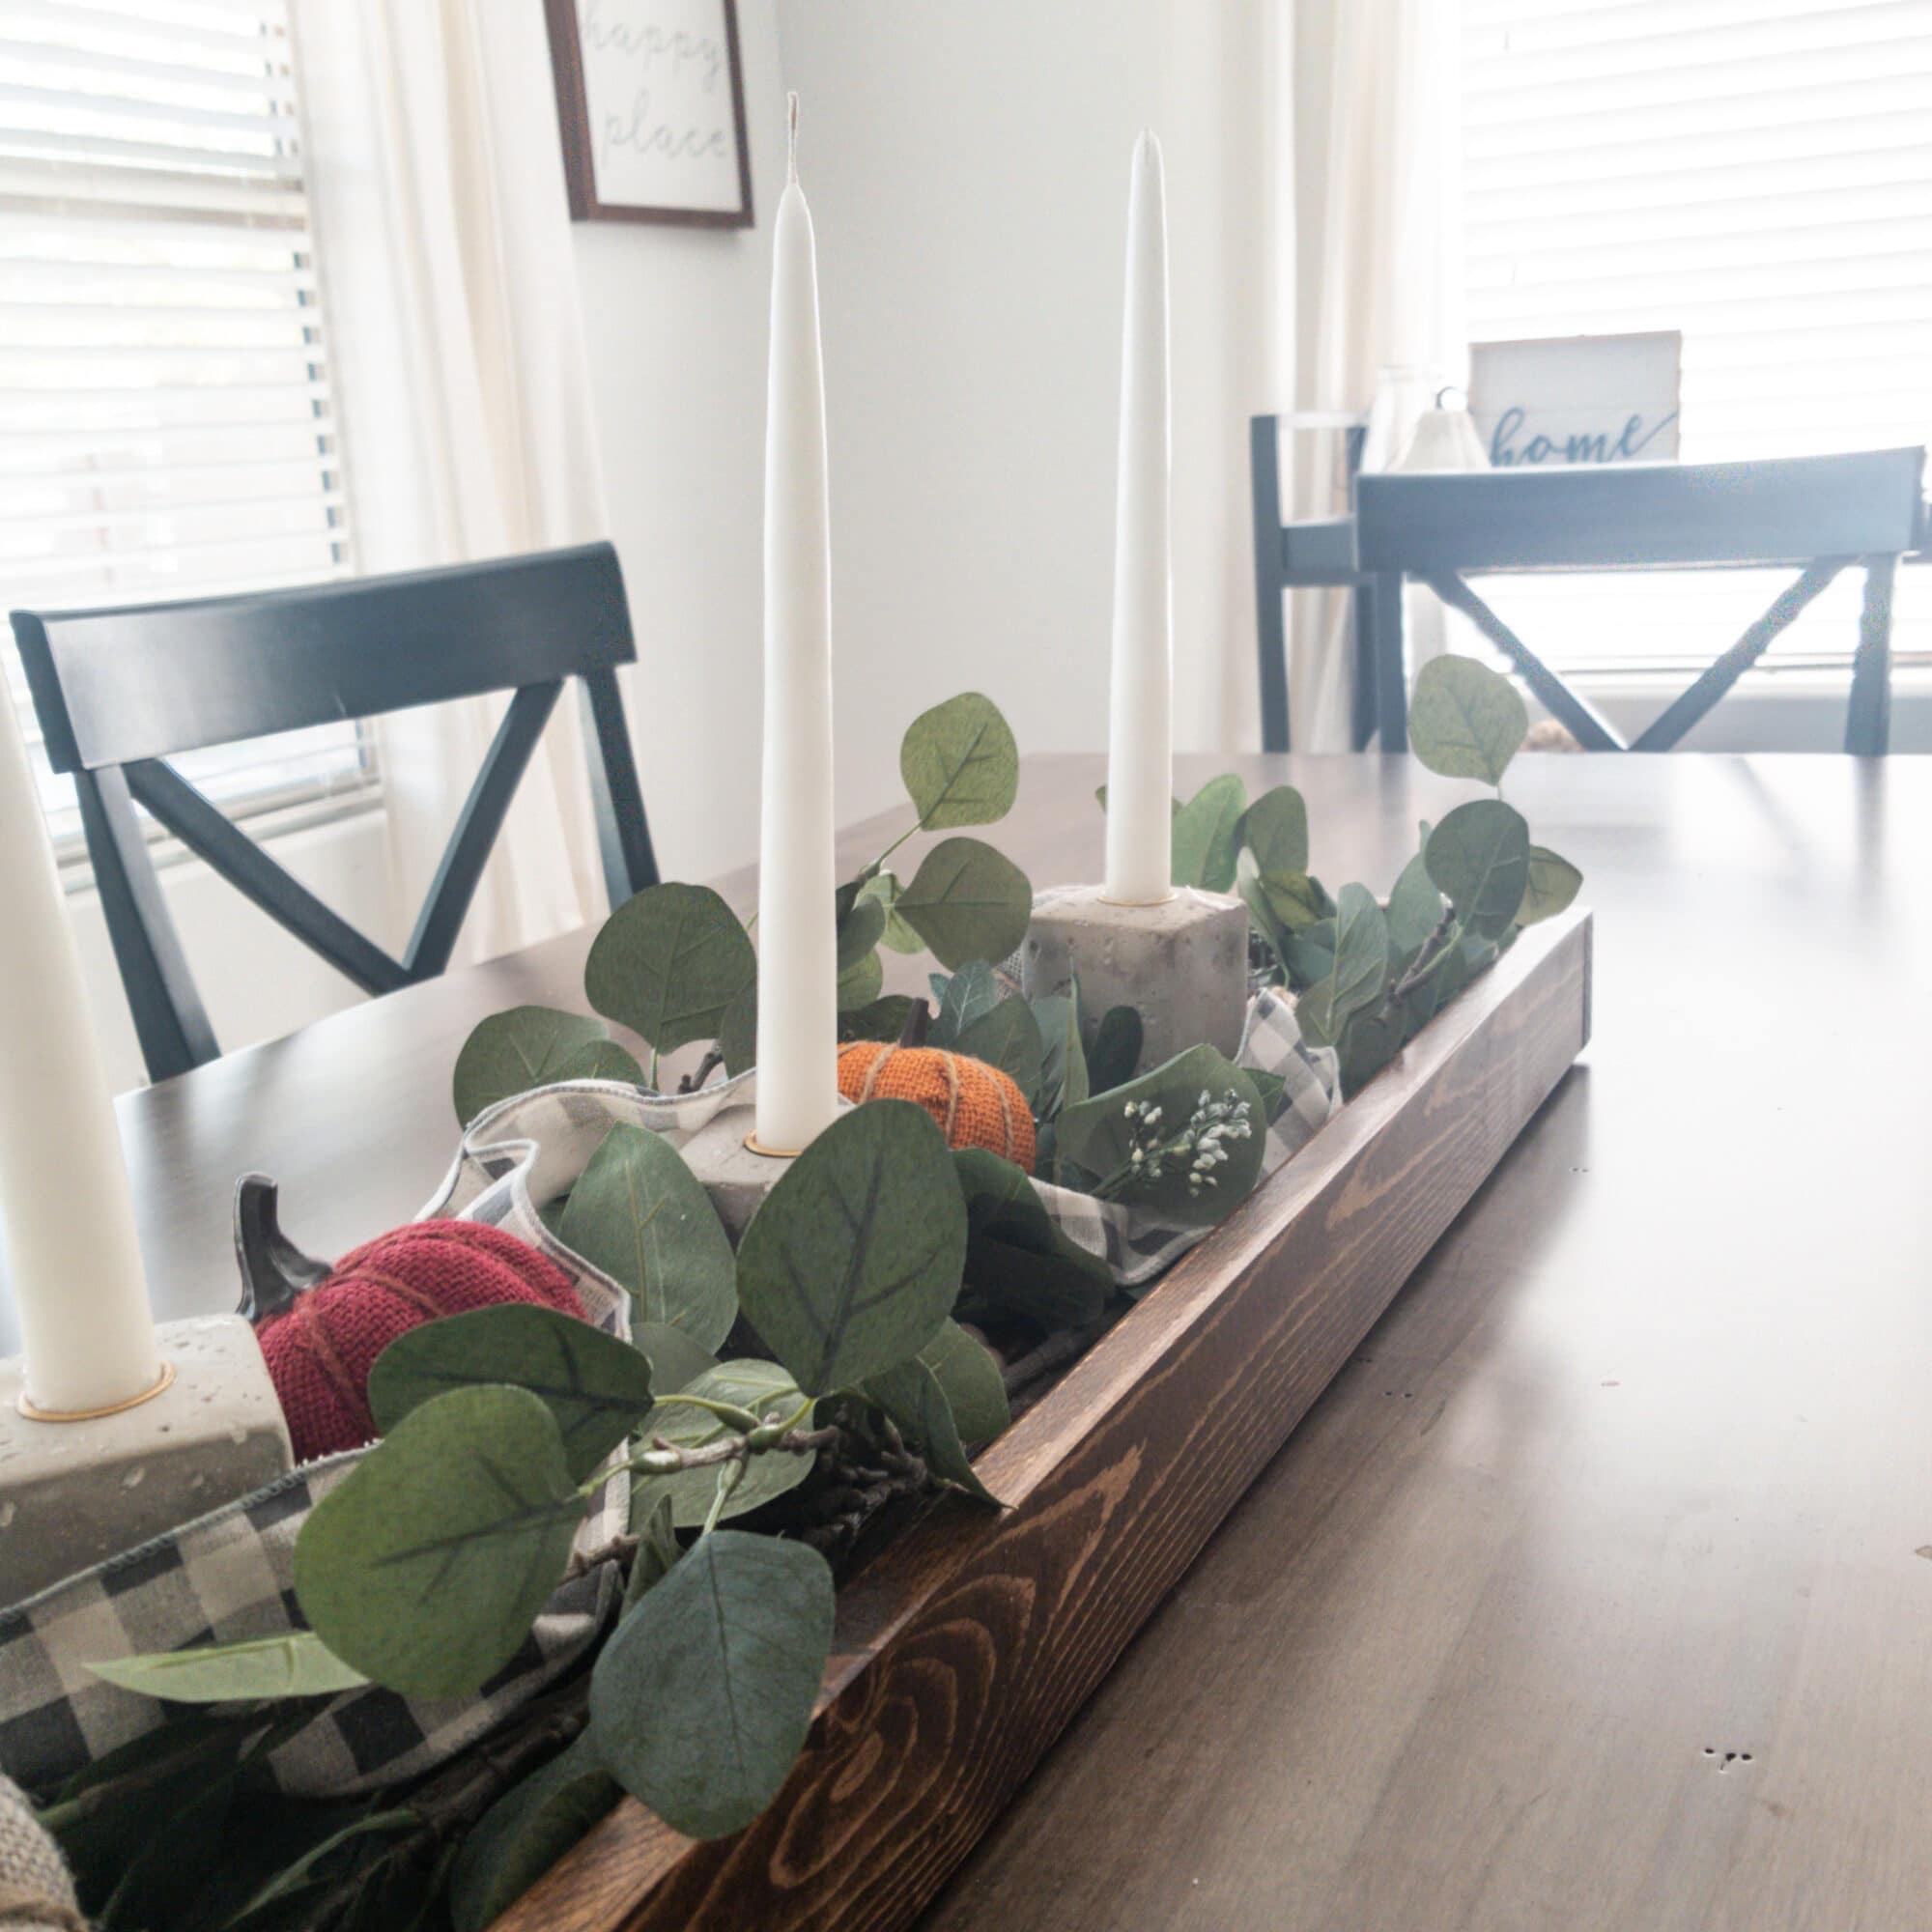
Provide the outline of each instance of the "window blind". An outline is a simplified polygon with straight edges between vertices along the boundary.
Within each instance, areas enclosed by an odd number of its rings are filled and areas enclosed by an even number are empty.
[[[353,567],[348,496],[329,388],[327,338],[305,185],[298,83],[284,0],[0,0],[0,596],[5,608],[76,609],[260,589],[345,575]],[[374,779],[357,725],[341,724],[188,755],[179,769],[236,814],[340,800]],[[40,767],[43,804],[64,855],[79,856],[72,785],[47,770],[12,639],[7,640],[8,687]]]
[[[1681,455],[1685,461],[1721,461],[1932,441],[1932,0],[1464,0],[1463,80],[1465,265],[1471,338],[1480,341],[1672,328],[1683,332]],[[1711,572],[1493,581],[1485,593],[1537,649],[1571,671],[1678,678],[1708,663],[1767,605],[1786,574]],[[1861,574],[1846,575],[1773,645],[1763,676],[1843,666],[1855,643]],[[1932,666],[1932,569],[1900,573],[1892,640],[1899,662]]]

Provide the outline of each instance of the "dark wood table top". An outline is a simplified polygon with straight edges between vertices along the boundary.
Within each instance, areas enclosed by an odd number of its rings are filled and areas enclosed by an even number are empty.
[[[1597,924],[1594,1044],[927,1917],[926,1932],[1148,1928],[1910,1927],[1932,1923],[1932,1028],[1922,1005],[1932,946],[1932,759],[1525,756],[1507,783],[1539,838],[1583,866]],[[347,1012],[120,1103],[156,1297],[163,1315],[232,1305],[227,1195],[243,1168],[275,1174],[295,1238],[334,1253],[416,1210],[454,1151],[447,1081],[457,1047],[478,1017],[521,1000],[579,1006],[583,934]],[[1402,760],[1237,759],[1252,787],[1290,779],[1308,795],[1317,870],[1387,887],[1421,818],[1470,793]],[[1031,759],[1002,842],[1040,884],[1095,874],[1102,849],[1094,757]],[[845,841],[855,865],[886,843],[879,820]],[[1183,759],[1188,787],[1228,761]]]

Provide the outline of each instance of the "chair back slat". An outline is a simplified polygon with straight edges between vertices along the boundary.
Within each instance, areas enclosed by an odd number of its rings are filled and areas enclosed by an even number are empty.
[[[1362,569],[1425,575],[1437,571],[1804,564],[1823,556],[1903,553],[1918,541],[1924,462],[1922,447],[1812,457],[1702,465],[1619,465],[1444,473],[1386,473],[1361,476],[1357,489],[1357,551]]]
[[[596,671],[636,660],[616,553],[606,543],[452,568],[353,580],[291,591],[89,611],[17,613],[14,626],[51,764],[61,773],[159,757],[348,718],[362,718]]]
[[[136,802],[250,900],[366,992],[387,993],[444,971],[515,794],[567,679],[582,680],[593,757],[590,775],[607,887],[614,905],[658,879],[615,668],[637,657],[617,557],[607,543],[482,564],[174,605],[75,612],[14,611],[13,625],[53,768],[73,774],[87,840],[119,968],[151,1078],[171,1077],[219,1053],[162,893]],[[400,961],[327,907],[165,761],[176,754],[264,735],[499,692],[512,694]]]

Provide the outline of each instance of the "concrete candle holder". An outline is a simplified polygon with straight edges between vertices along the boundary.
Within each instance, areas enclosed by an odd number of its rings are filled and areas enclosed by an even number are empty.
[[[165,1372],[154,1390],[111,1408],[68,1416],[44,1414],[27,1401],[21,1359],[0,1360],[0,1605],[12,1605],[65,1577],[253,1492],[293,1467],[290,1435],[250,1323],[230,1314],[160,1324],[157,1333]]]
[[[1102,1016],[1111,1007],[1130,1007],[1141,1014],[1144,1032],[1140,1072],[1205,1041],[1232,1059],[1238,1049],[1248,1002],[1248,912],[1239,898],[1179,887],[1167,899],[1145,905],[1109,900],[1098,887],[1065,887],[1039,893],[1020,955],[1022,989],[1028,998],[1063,992],[1078,979],[1084,1043],[1091,1049]]]
[[[678,1149],[688,1166],[708,1191],[734,1249],[764,1197],[790,1167],[793,1154],[760,1150],[755,1137],[756,1107],[749,1104],[725,1108]]]

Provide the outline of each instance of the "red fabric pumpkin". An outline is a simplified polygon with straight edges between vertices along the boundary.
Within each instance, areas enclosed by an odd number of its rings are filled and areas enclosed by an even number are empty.
[[[296,1459],[302,1463],[363,1444],[378,1434],[365,1393],[369,1372],[384,1349],[399,1335],[431,1320],[502,1302],[540,1303],[583,1320],[583,1311],[568,1273],[530,1245],[501,1230],[470,1221],[432,1220],[405,1226],[365,1244],[341,1260],[325,1281],[298,1296],[289,1310],[261,1321],[256,1333],[289,1427]]]

